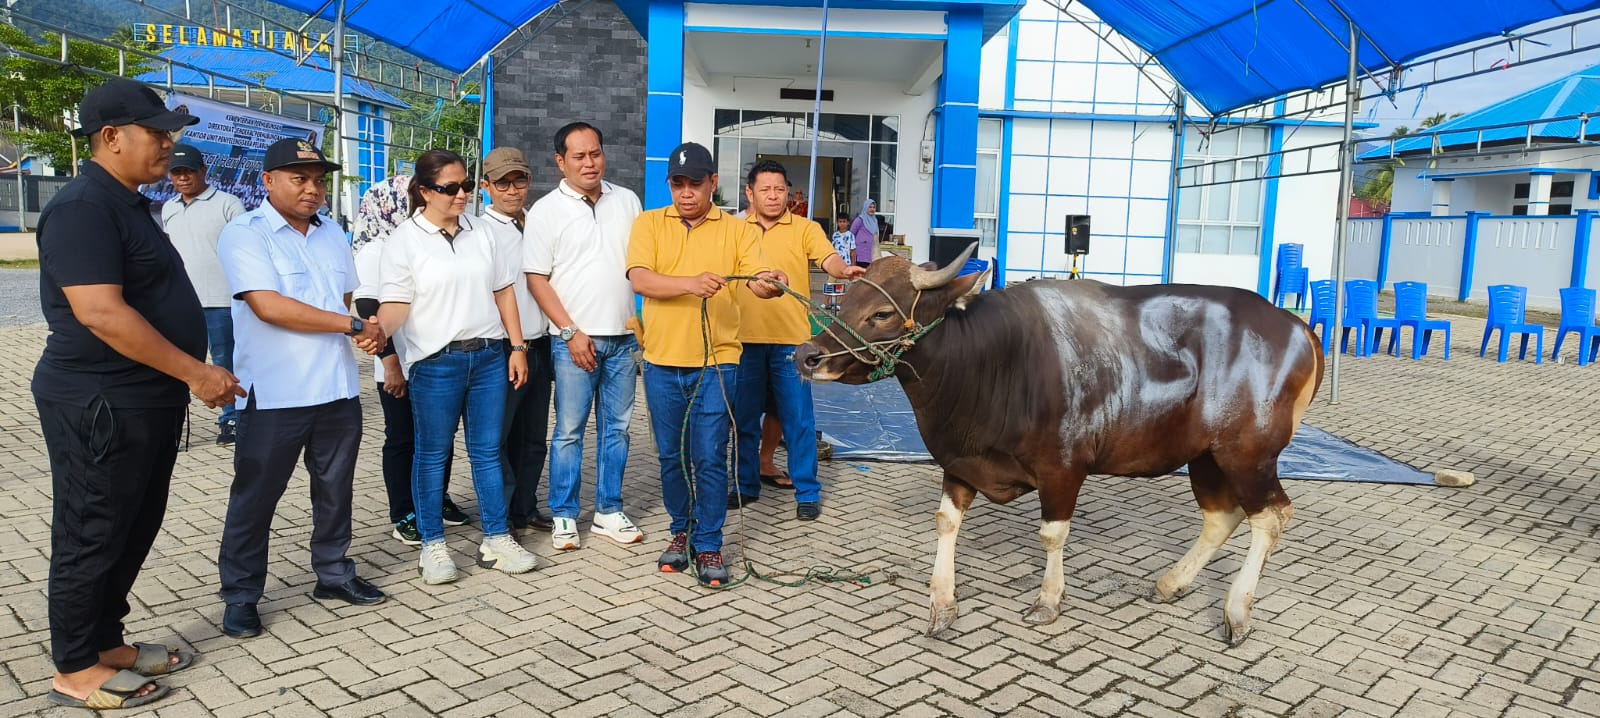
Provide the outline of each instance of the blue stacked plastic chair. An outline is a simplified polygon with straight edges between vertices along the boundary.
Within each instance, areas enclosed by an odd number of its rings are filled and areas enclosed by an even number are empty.
[[[1480,347],[1480,358],[1485,355],[1494,330],[1500,330],[1497,361],[1503,363],[1507,360],[1511,335],[1521,335],[1519,361],[1526,359],[1529,336],[1536,336],[1535,364],[1542,363],[1544,326],[1525,323],[1527,288],[1514,285],[1495,285],[1488,288],[1489,300],[1489,309],[1483,341]]]
[[[1347,280],[1345,285],[1346,303],[1340,342],[1340,353],[1348,352],[1349,334],[1352,330],[1358,331],[1358,345],[1356,353],[1357,357],[1370,356],[1374,347],[1373,337],[1375,330],[1381,327],[1397,328],[1398,324],[1392,319],[1379,318],[1377,314],[1377,304],[1378,284],[1372,280]]]
[[[1274,289],[1274,304],[1283,308],[1285,296],[1291,294],[1296,295],[1296,310],[1303,310],[1308,286],[1308,271],[1303,265],[1303,245],[1295,243],[1279,245],[1276,263],[1276,277]]]
[[[1596,292],[1592,289],[1577,287],[1560,289],[1561,317],[1551,357],[1554,361],[1559,357],[1564,338],[1570,333],[1579,334],[1578,355],[1578,365],[1583,366],[1595,359],[1597,350],[1600,349],[1600,326],[1595,326],[1596,302]]]
[[[1324,355],[1329,354],[1332,346],[1330,333],[1334,317],[1335,291],[1336,283],[1332,280],[1319,280],[1310,284],[1310,292],[1312,299],[1312,307],[1308,323],[1314,332],[1320,324],[1321,329],[1320,336]]]
[[[1388,346],[1388,352],[1395,357],[1399,356],[1399,342],[1402,327],[1412,328],[1412,360],[1418,360],[1427,354],[1433,331],[1444,331],[1443,359],[1448,360],[1450,355],[1451,325],[1448,320],[1430,320],[1426,318],[1427,284],[1418,282],[1401,282],[1394,285],[1396,303],[1394,323]],[[1381,342],[1383,327],[1376,327],[1373,333],[1373,349]]]

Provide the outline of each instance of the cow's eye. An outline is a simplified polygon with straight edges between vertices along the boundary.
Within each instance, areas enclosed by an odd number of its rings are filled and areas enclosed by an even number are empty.
[[[879,311],[871,316],[871,321],[880,322],[887,321],[893,318],[893,314],[889,311]]]

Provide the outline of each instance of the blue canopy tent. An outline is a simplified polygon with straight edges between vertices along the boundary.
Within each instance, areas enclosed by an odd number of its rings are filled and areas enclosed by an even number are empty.
[[[1341,317],[1345,240],[1353,148],[1354,107],[1361,70],[1398,76],[1406,64],[1453,46],[1485,38],[1514,37],[1519,28],[1566,15],[1600,8],[1600,0],[1078,0],[1101,20],[1159,62],[1178,84],[1213,116],[1298,92],[1324,87],[1343,79],[1346,88],[1344,148],[1340,155],[1339,233],[1335,248],[1336,279],[1335,334]],[[337,44],[347,25],[460,73],[474,65],[528,21],[558,4],[558,0],[471,0],[422,4],[407,0],[356,0],[354,9],[346,11],[347,0],[273,0],[279,4],[334,22]],[[1339,401],[1339,354],[1333,356],[1330,400]],[[775,5],[827,7],[827,0],[769,0]],[[334,71],[338,72],[341,52],[336,46]],[[825,60],[819,51],[819,69]]]

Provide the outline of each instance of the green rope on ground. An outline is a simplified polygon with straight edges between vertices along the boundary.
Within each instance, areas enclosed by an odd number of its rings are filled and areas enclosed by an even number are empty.
[[[729,477],[736,482],[738,461],[736,419],[720,367],[712,364],[712,335],[708,309],[709,298],[702,298],[700,309],[703,350],[703,363],[680,428],[680,465],[690,498],[689,533],[694,528],[693,508],[697,502],[695,482],[692,474],[688,442],[692,414],[709,370],[715,369],[718,373],[718,381],[735,435],[731,444]],[[797,588],[815,583],[851,583],[869,587],[873,581],[870,572],[822,564],[813,565],[802,571],[780,571],[769,574],[762,574],[744,549],[742,504],[739,520],[738,542],[744,573],[718,589],[732,588],[753,579],[783,587]],[[879,360],[879,364],[873,380],[892,375],[902,353],[941,321],[936,320],[892,342],[896,347],[885,352],[877,343],[868,341],[853,328],[846,325],[840,325]],[[828,318],[826,310],[782,282],[745,275],[724,276],[725,281],[765,281],[805,304],[812,318]],[[783,581],[777,577],[800,576],[796,581]],[[691,571],[698,571],[691,557]]]

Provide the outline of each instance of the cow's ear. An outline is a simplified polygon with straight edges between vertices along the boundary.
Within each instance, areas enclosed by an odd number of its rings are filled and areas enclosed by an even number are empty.
[[[951,291],[959,293],[953,305],[956,309],[964,310],[971,301],[976,298],[984,286],[990,270],[986,269],[980,272],[955,278],[949,286]]]

